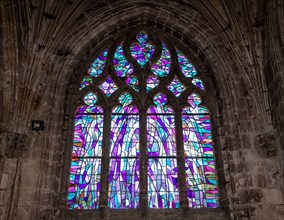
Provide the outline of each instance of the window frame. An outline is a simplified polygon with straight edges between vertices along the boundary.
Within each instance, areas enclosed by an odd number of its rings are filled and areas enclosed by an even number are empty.
[[[211,99],[211,95],[206,94],[201,91],[198,90],[198,94],[202,97],[203,103],[201,104],[206,105],[206,106],[209,112],[210,117],[211,121],[211,130],[213,138],[212,139],[214,152],[215,166],[217,172],[219,193],[221,190],[220,183],[220,176],[224,177],[223,176],[221,171],[221,176],[218,167],[220,167],[220,159],[217,158],[221,155],[219,154],[217,155],[215,151],[215,145],[217,142],[216,140],[215,123],[213,119],[215,117],[211,115],[210,109],[212,108],[211,105],[213,105],[212,101],[207,101]],[[196,210],[182,205],[181,206],[179,210],[165,209],[149,210],[149,209],[146,203],[146,212],[145,209],[145,205],[144,207],[141,201],[140,203],[140,208],[132,210],[126,209],[128,210],[121,210],[119,211],[124,211],[130,213],[136,213],[138,209],[139,211],[137,212],[148,213],[154,213],[162,211],[165,213],[173,213],[186,212],[190,212],[199,213],[204,211],[197,209]],[[69,114],[69,120],[69,124],[73,125],[74,121],[74,116],[73,118],[72,113],[76,107],[78,102],[78,100],[82,99],[82,94],[87,91],[90,91],[90,89],[96,90],[96,88],[91,86],[87,88],[82,90],[74,96],[74,91],[72,99],[73,107],[68,109],[70,109]],[[99,209],[85,210],[65,210],[65,212],[83,212],[87,213],[91,211],[101,213],[101,212],[105,213],[105,209],[106,210],[110,208],[107,208],[107,204],[101,204],[101,206]],[[69,142],[68,146],[70,146],[67,151],[71,152],[72,150],[73,127],[74,126],[69,126],[70,130],[68,128],[68,136],[72,138],[67,138],[68,142]],[[172,43],[168,43],[167,36],[159,33],[158,38],[167,43],[167,45],[171,44]],[[173,41],[173,45],[174,43],[187,58],[188,58],[188,53],[190,53],[187,47],[186,50],[182,49],[176,45],[175,41]],[[114,44],[116,44],[128,35],[127,33],[124,33],[116,40]],[[142,30],[144,30],[148,33],[152,31],[146,29],[148,28],[144,27],[141,29],[131,31],[132,33],[136,33]],[[218,207],[217,209],[218,210],[214,211],[215,209],[208,210],[210,209],[205,209],[207,210],[206,212],[220,212]],[[67,172],[69,172],[70,164],[70,160],[67,160],[66,165],[67,163]],[[68,178],[65,179],[68,179],[67,183],[65,183],[65,188],[68,189],[69,180]],[[109,165],[109,159],[105,159],[105,164],[107,164],[107,168]],[[108,140],[104,137],[105,144],[106,144],[110,145]],[[111,52],[109,53],[113,53],[115,50],[112,46],[110,50]],[[114,106],[116,104],[115,101],[110,104],[110,106]],[[116,214],[116,210],[108,210],[111,212]],[[103,52],[101,51],[94,56],[95,57],[96,57]],[[111,67],[106,67],[110,64],[106,63],[106,65],[105,69],[107,69]],[[208,88],[206,82],[203,80],[203,82],[206,86],[206,88]],[[80,88],[78,82],[75,88]],[[194,93],[197,90],[194,88],[191,89]],[[103,97],[103,103],[106,103],[106,101]],[[203,75],[201,78],[200,74],[198,77],[203,79]],[[220,193],[219,194],[219,200],[221,200]],[[159,90],[165,94],[165,91]],[[177,144],[180,141],[176,140]],[[106,121],[105,124],[110,123]],[[222,206],[221,202],[219,206]],[[190,58],[188,59],[192,62]],[[198,66],[194,65],[196,66],[198,70]],[[83,78],[82,76],[78,78]],[[102,158],[104,157],[102,154]],[[179,180],[181,179],[179,176]],[[224,195],[224,191],[223,189],[223,193]],[[116,90],[119,91],[120,89]],[[181,166],[182,168],[182,165],[178,165]],[[181,174],[184,176],[186,175]],[[66,201],[66,197],[65,200],[63,201]],[[81,80],[78,81],[81,82]],[[142,163],[141,166],[143,166]],[[129,93],[132,95],[130,92]],[[179,154],[181,153],[180,151]],[[222,165],[222,160],[221,163]]]

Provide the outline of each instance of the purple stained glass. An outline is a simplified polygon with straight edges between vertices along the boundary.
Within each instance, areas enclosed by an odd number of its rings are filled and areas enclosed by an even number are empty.
[[[205,90],[205,88],[203,82],[203,81],[198,78],[193,78],[192,83],[199,88],[203,90]]]
[[[179,208],[180,206],[179,200],[178,183],[178,171],[176,158],[149,158],[148,161],[148,207],[153,208]]]
[[[101,159],[97,158],[72,158],[71,166],[70,171],[70,175],[68,193],[68,208],[73,210],[76,209],[97,209],[99,206],[100,181],[101,165]]]
[[[178,173],[176,161],[176,143],[175,124],[173,111],[168,107],[166,105],[167,100],[165,95],[159,93],[154,98],[154,106],[150,107],[147,112],[147,139],[148,163],[148,206],[151,208],[179,208],[178,178],[177,177]]]
[[[133,208],[139,208],[139,159],[135,158],[126,158],[120,157],[122,158],[111,158],[110,163],[110,171],[108,180],[109,182],[109,190],[108,207],[118,209]]]
[[[113,93],[118,89],[116,85],[111,78],[112,77],[108,77],[99,87],[106,95],[106,96],[110,96]]]
[[[102,108],[98,106],[94,106],[90,105],[91,106],[86,105],[88,106],[79,106],[76,111],[76,114],[79,114],[77,115],[81,114],[96,113],[101,114],[103,113],[103,109]]]
[[[175,76],[173,80],[168,87],[169,90],[175,94],[173,95],[177,95],[175,96],[179,97],[181,93],[185,90],[185,88],[179,81],[176,76]]]
[[[152,76],[151,76],[147,78],[146,91],[148,92],[153,89],[157,86],[158,86],[159,82],[159,81],[158,77]]]
[[[75,157],[101,156],[102,147],[103,129],[103,115],[98,115],[94,114],[90,115],[78,114],[75,118],[74,136],[73,143],[73,147],[72,156]]]
[[[147,44],[148,36],[145,32],[140,32],[137,36],[136,38],[138,42],[133,44],[130,48],[131,55],[132,55],[139,64],[140,64],[143,68],[147,62],[151,59],[154,53],[154,46],[148,43]]]
[[[165,113],[173,113],[173,110],[166,105],[167,101],[167,99],[165,95],[161,93],[160,93],[154,96],[154,106],[149,108],[147,112],[148,114]]]
[[[93,61],[92,66],[88,71],[89,75],[92,77],[96,77],[100,76],[103,72],[103,70],[105,66],[107,55],[108,51],[107,50],[103,52],[97,59]]]
[[[171,59],[170,54],[164,43],[162,43],[162,53],[160,58],[157,63],[152,66],[152,72],[159,77],[164,77],[169,75],[170,71],[171,63]]]
[[[110,137],[111,135],[111,148],[110,153],[111,151],[111,156],[120,156],[124,157],[127,156],[139,156],[139,115],[113,115],[112,117],[111,130]]]
[[[133,73],[133,68],[131,64],[127,61],[124,55],[123,49],[122,48],[122,44],[119,44],[115,52],[114,57],[113,63],[116,73],[119,77],[124,77],[129,75]]]
[[[166,46],[162,41],[162,52],[156,63],[150,63],[156,48],[152,45],[148,35],[144,31],[137,34],[137,41],[130,46],[130,53],[139,65],[131,63],[126,59],[121,42],[113,52],[113,60],[107,60],[108,50],[103,51],[98,58],[93,61],[92,66],[89,70],[89,76],[85,76],[82,81],[80,91],[94,82],[94,76],[105,80],[98,85],[95,83],[91,86],[101,89],[107,97],[113,97],[102,107],[97,105],[102,103],[98,98],[98,92],[87,92],[80,102],[81,106],[77,106],[74,125],[72,156],[68,194],[68,209],[99,209],[100,191],[101,164],[109,161],[109,173],[103,175],[108,175],[108,189],[101,189],[108,192],[108,207],[114,209],[131,209],[140,207],[140,165],[140,128],[140,117],[139,113],[140,107],[142,112],[146,110],[137,99],[132,104],[133,98],[127,91],[134,95],[148,95],[140,93],[146,89],[150,96],[149,101],[152,96],[150,91],[155,92],[158,86],[171,91],[177,99],[185,90],[187,84],[183,85],[180,80],[185,80],[202,90],[205,90],[203,82],[197,75],[197,71],[186,56],[177,50],[177,62],[171,59],[171,54]],[[190,208],[215,208],[219,206],[218,199],[217,177],[214,162],[214,158],[210,117],[207,108],[202,106],[202,101],[200,96],[194,93],[188,96],[188,105],[181,111],[182,133],[176,134],[176,113],[171,107],[172,100],[167,101],[167,96],[159,92],[153,98],[153,104],[147,109],[146,122],[146,128],[147,166],[142,168],[142,173],[147,172],[148,202],[148,207],[161,209],[180,208],[179,194],[178,165],[176,136],[181,135],[184,152],[186,181],[186,191],[183,196],[187,195]],[[112,108],[112,114],[108,121],[111,130],[104,134],[104,110]],[[119,81],[114,81],[117,77],[107,73],[105,67],[106,63],[113,66]],[[174,64],[179,65],[182,76],[178,73],[170,72],[171,68]],[[106,158],[102,158],[102,148],[109,148],[109,154]],[[149,61],[149,69],[134,69],[140,66],[144,68]],[[124,91],[119,97],[115,98],[119,91]],[[172,73],[171,79],[165,79]],[[139,109],[135,105],[138,101]],[[109,138],[103,142],[103,138]]]
[[[196,76],[197,74],[196,70],[188,59],[178,50],[177,49],[178,61],[178,62],[180,66],[180,68],[185,77],[191,78],[192,77]]]
[[[189,208],[216,208],[219,206],[218,201],[218,192],[216,170],[214,164],[214,158],[189,158],[185,157],[186,178],[187,196],[189,203]]]
[[[81,85],[80,90],[86,87],[92,83],[92,78],[90,77],[84,77],[81,83]]]
[[[203,106],[199,106],[201,102],[201,97],[198,95],[194,93],[192,94],[188,97],[188,102],[190,106],[187,108],[186,108],[182,111],[184,115],[185,114],[190,114],[194,113],[199,114],[208,114],[208,110],[204,107]]]
[[[147,134],[148,152],[148,156],[175,156],[176,154],[175,126],[174,119],[174,115],[148,115],[147,118]]]
[[[128,93],[123,93],[119,98],[120,105],[113,109],[113,113],[126,114],[138,114],[138,108],[132,105],[131,104],[132,100],[132,96]]]
[[[132,96],[128,93],[124,93],[119,97],[120,105],[113,109],[110,137],[111,141],[110,154],[111,158],[109,180],[109,207],[118,209],[125,208],[139,208],[139,134],[139,119],[138,108],[131,106]]]

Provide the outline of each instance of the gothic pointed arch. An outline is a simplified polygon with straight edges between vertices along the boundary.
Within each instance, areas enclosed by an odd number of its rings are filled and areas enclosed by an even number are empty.
[[[93,61],[91,66],[81,79],[75,115],[72,151],[72,161],[70,167],[67,207],[72,210],[89,209],[97,209],[104,205],[114,209],[132,209],[139,208],[144,204],[153,209],[167,209],[184,207],[193,208],[219,208],[218,193],[218,187],[213,146],[210,116],[210,112],[203,99],[208,93],[201,75],[192,64],[187,56],[168,39],[162,35],[158,37],[153,31],[146,29],[119,36],[110,47],[101,51]]]

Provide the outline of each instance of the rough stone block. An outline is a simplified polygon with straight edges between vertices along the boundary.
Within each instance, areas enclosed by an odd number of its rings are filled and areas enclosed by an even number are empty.
[[[262,189],[262,190],[266,203],[271,204],[283,204],[283,195],[281,190],[279,189]]]

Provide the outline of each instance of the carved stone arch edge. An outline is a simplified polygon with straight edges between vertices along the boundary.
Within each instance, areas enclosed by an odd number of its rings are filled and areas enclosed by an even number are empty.
[[[218,174],[219,183],[220,197],[221,209],[213,210],[205,210],[209,213],[214,212],[219,213],[220,216],[228,216],[230,203],[229,201],[230,199],[227,195],[227,191],[231,191],[226,182],[230,182],[230,176],[224,168],[224,161],[226,157],[226,152],[222,152],[221,147],[215,150],[216,163],[215,161]],[[65,134],[67,142],[65,152],[66,152],[65,161],[65,167],[62,173],[62,178],[61,195],[65,198],[61,199],[61,216],[70,215],[74,215],[74,212],[78,212],[78,215],[88,215],[91,213],[92,216],[99,215],[96,211],[91,212],[91,210],[77,211],[73,211],[71,210],[67,211],[64,209],[66,206],[66,200],[68,179],[68,175],[70,165],[71,151],[71,145],[73,134],[70,130]],[[215,143],[215,147],[221,143],[220,137],[223,134],[219,134],[218,124],[222,124],[219,119],[220,117],[220,103],[219,107],[215,105],[218,104],[218,100],[215,96],[220,97],[219,93],[220,91],[216,88],[216,84],[209,81],[207,90],[215,86],[214,92],[207,96],[205,100],[206,106],[210,111],[211,118],[212,122],[213,142]],[[182,51],[186,56],[191,55],[191,61],[193,61],[193,65],[197,66],[197,70],[203,75],[203,70],[213,76],[212,69],[209,63],[205,58],[201,51],[197,56],[193,52],[196,50],[193,50],[182,42],[181,42],[169,33],[163,33],[165,30],[155,29],[155,32],[162,31],[162,35],[171,38],[172,42],[178,50],[180,45],[184,45]],[[78,85],[71,84],[68,95],[67,102],[67,106],[71,106],[75,104],[71,101],[75,94],[74,88],[78,89]],[[73,108],[66,107],[66,112],[69,118],[67,127],[72,128],[73,126],[72,113],[68,110],[74,109],[74,105]],[[183,212],[188,214],[191,213],[203,213],[204,209],[202,210],[190,210],[190,209]],[[89,50],[94,51],[98,48],[102,48],[102,45],[93,45],[96,46]],[[138,28],[131,29],[132,32],[137,32],[137,30],[141,30],[141,26],[137,24]],[[84,69],[88,68],[86,65],[82,64],[83,61],[80,62]],[[79,69],[82,70],[82,67],[77,69],[75,73],[79,74]],[[190,46],[195,44],[189,40],[186,42],[190,42]],[[102,51],[101,49],[96,55],[100,54]],[[116,32],[112,35],[116,38]],[[92,52],[87,52],[87,54],[92,54]],[[151,210],[150,212],[155,212],[155,210]],[[203,94],[202,96],[204,97],[207,95]],[[127,32],[128,28],[124,31]],[[105,41],[101,44],[104,45]],[[73,82],[77,77],[72,80]],[[176,42],[180,42],[177,45]],[[183,52],[187,50],[187,53]],[[87,60],[91,60],[89,57]],[[214,79],[213,82],[217,82]],[[200,58],[199,56],[203,56]]]

